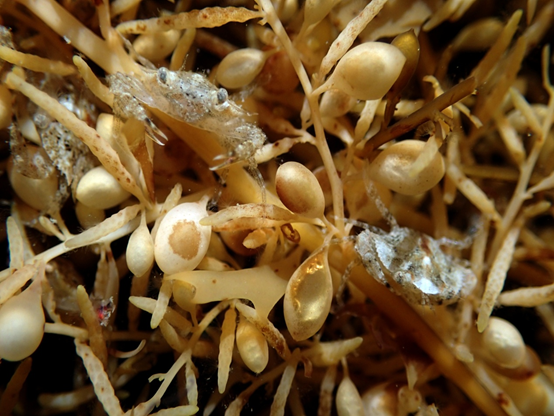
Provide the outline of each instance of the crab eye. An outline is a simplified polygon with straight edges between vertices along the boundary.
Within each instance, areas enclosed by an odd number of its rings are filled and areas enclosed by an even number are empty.
[[[163,67],[162,67],[158,69],[158,77],[160,81],[161,82],[165,84],[167,81],[167,68]]]
[[[228,94],[226,89],[222,88],[220,88],[217,93],[217,99],[219,104],[222,104],[227,101],[228,97]]]

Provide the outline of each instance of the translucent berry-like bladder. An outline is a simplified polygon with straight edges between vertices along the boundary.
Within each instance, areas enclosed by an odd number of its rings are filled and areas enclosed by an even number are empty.
[[[0,358],[10,361],[19,361],[24,359],[31,355],[38,347],[41,343],[44,332],[45,317],[43,311],[41,299],[42,291],[40,279],[36,279],[29,287],[20,294],[12,297],[0,307]]]
[[[316,334],[321,328],[329,313],[333,294],[332,281],[327,256],[328,251],[324,249],[309,257],[295,272],[288,283],[285,293],[283,308],[287,327],[292,337],[298,341],[305,340]]]
[[[204,257],[208,248],[211,235],[211,226],[200,225],[200,220],[207,216],[206,206],[207,197],[196,203],[183,203],[170,210],[161,222],[156,234],[154,246],[155,259],[159,267],[167,274],[173,274],[194,269]]]

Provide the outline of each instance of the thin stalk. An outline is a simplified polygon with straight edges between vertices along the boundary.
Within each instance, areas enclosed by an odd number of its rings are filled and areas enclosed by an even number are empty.
[[[312,120],[314,125],[316,140],[316,147],[322,159],[325,168],[328,175],[332,191],[334,213],[336,220],[336,226],[338,231],[342,236],[344,233],[344,224],[343,220],[344,216],[343,188],[332,158],[332,156],[326,141],[325,134],[319,111],[318,96],[312,95],[313,89],[306,71],[301,61],[297,51],[294,47],[275,11],[273,6],[270,0],[258,0],[266,14],[265,18],[281,42],[288,55],[295,70],[306,95],[312,114]]]
[[[474,404],[489,416],[506,416],[506,412],[481,384],[467,367],[460,361],[456,357],[435,333],[411,307],[398,296],[394,294],[372,277],[362,267],[357,267],[352,270],[350,281],[361,291],[398,327],[409,336],[432,358],[440,372],[464,391]],[[332,267],[342,270],[344,266],[331,264]],[[353,258],[353,253],[349,254]]]
[[[548,109],[543,122],[540,133],[536,138],[531,151],[528,157],[522,165],[517,185],[512,198],[505,212],[504,216],[495,236],[490,254],[489,259],[495,258],[497,252],[509,228],[514,221],[524,201],[532,196],[526,193],[534,167],[542,149],[546,138],[552,126],[552,116],[554,113],[554,89],[550,83],[549,74],[549,70],[550,50],[548,46],[543,49],[543,83],[550,96],[549,98]]]

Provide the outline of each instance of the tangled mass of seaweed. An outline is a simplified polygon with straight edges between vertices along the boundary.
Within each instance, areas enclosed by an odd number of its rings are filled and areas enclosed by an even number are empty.
[[[274,415],[554,415],[554,210],[554,92],[550,72],[554,1],[394,0],[258,0],[157,2],[150,0],[6,0],[0,3],[0,157],[4,266],[0,274],[0,415],[108,414],[117,415],[269,414]]]

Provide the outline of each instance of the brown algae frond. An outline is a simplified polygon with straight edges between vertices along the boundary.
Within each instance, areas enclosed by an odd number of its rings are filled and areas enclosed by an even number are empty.
[[[554,19],[554,2],[528,1],[522,10],[488,1],[478,2],[284,0],[220,3],[214,8],[197,1],[162,3],[149,0],[80,2],[9,0],[0,5],[0,98],[1,170],[3,180],[5,269],[0,272],[0,407],[0,414],[52,414],[169,415],[265,413],[272,415],[434,415],[439,414],[554,415],[554,364],[548,352],[554,344],[552,209],[554,182],[554,89],[550,81],[550,28]],[[47,389],[35,380],[52,379]],[[55,362],[55,375],[44,373]]]

